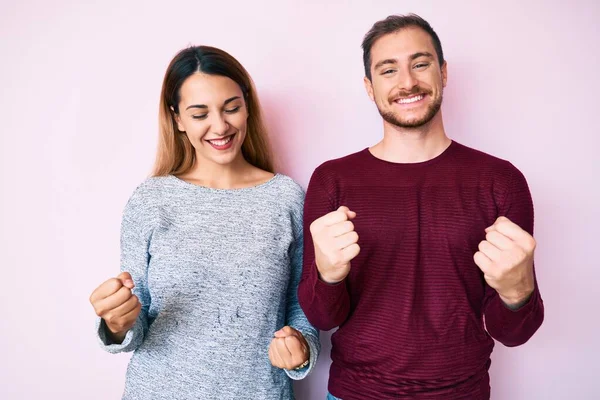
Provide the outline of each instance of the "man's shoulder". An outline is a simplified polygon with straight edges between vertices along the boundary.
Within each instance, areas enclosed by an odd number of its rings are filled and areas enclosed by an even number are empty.
[[[368,152],[368,149],[364,149],[357,152],[353,153],[337,158],[329,160],[324,162],[315,169],[315,174],[336,175],[344,175],[349,173],[361,165],[364,164],[366,152]]]
[[[474,148],[455,142],[454,143],[455,148],[454,157],[459,163],[468,168],[473,168],[473,172],[492,172],[502,174],[512,174],[519,171],[510,161]]]

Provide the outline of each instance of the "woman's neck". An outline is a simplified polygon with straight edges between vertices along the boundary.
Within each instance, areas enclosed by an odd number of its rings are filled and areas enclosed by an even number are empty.
[[[229,164],[220,164],[205,160],[197,160],[190,170],[177,177],[195,185],[217,189],[234,189],[255,186],[265,182],[272,178],[274,174],[262,170],[250,164],[243,157]]]

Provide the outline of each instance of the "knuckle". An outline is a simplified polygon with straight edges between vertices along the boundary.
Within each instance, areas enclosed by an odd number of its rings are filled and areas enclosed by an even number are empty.
[[[529,236],[526,241],[526,249],[532,251],[537,247],[537,243],[535,239],[533,237]]]
[[[118,297],[120,300],[121,304],[122,304],[128,301],[132,296],[133,295],[130,290],[124,286],[124,287],[120,289],[118,293]]]
[[[124,318],[120,317],[119,318],[115,318],[115,320],[112,324],[117,330],[122,331],[126,330],[129,328],[130,322]]]
[[[107,285],[112,289],[119,289],[122,285],[122,281],[119,279],[115,278],[111,278],[107,281]]]
[[[128,298],[130,298],[133,294],[132,295],[132,290],[126,286],[122,285],[124,286],[121,286],[118,292],[124,296],[125,296]]]
[[[286,336],[284,339],[287,344],[291,344],[294,343],[295,339],[296,340],[298,339],[294,336]]]
[[[507,219],[503,217],[500,218],[504,218],[503,219],[499,221],[498,226],[504,229],[509,228],[511,224],[511,222]]]
[[[112,326],[114,326],[117,324],[118,320],[117,316],[112,313],[106,313],[103,317],[103,318],[106,322]]]
[[[119,321],[114,324],[113,324],[117,331],[122,331],[126,330],[127,327],[124,321],[119,320]]]
[[[335,253],[330,256],[329,260],[332,265],[336,266],[341,263],[341,256],[339,253]]]
[[[104,307],[99,305],[94,305],[94,307],[95,311],[98,316],[103,317],[107,314],[108,310]]]
[[[507,247],[506,251],[510,252],[512,253],[517,252],[522,249],[516,244],[517,243],[511,242]]]

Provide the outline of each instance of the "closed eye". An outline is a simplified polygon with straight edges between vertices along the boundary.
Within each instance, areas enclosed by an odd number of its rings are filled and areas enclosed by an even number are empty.
[[[226,110],[224,111],[229,114],[233,114],[239,111],[241,107],[242,106],[239,106],[234,108]]]
[[[200,115],[192,115],[192,119],[199,120],[205,119],[207,116],[207,114],[202,114]]]

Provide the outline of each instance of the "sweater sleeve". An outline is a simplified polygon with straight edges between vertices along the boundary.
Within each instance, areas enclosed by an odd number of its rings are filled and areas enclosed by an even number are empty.
[[[285,370],[286,374],[292,379],[297,380],[303,379],[310,374],[316,365],[321,348],[319,337],[319,332],[310,324],[300,306],[298,300],[297,291],[302,271],[303,249],[302,205],[300,201],[297,212],[293,214],[294,224],[294,241],[290,248],[291,275],[287,293],[286,312],[286,325],[292,327],[302,333],[309,346],[310,353],[308,366],[298,370]]]
[[[505,306],[497,292],[486,284],[484,303],[484,311],[486,328],[491,336],[506,346],[512,347],[523,344],[529,340],[542,324],[544,317],[544,307],[536,277],[534,291],[526,304],[517,310],[512,310]],[[513,167],[513,174],[507,189],[504,200],[499,202],[498,211],[498,216],[505,216],[533,236],[534,220],[534,214],[532,198],[525,178],[521,172]]]
[[[144,193],[140,186],[129,200],[124,210],[121,228],[121,263],[120,270],[129,272],[133,279],[135,286],[132,293],[137,296],[141,303],[141,311],[134,326],[128,331],[122,343],[118,344],[111,341],[107,327],[103,319],[98,318],[96,322],[97,336],[102,348],[110,353],[130,352],[136,350],[142,343],[148,328],[148,312],[150,304],[150,297],[147,282],[147,270],[150,257],[148,252],[150,240],[150,233],[146,226],[150,213]]]
[[[307,191],[304,209],[304,255],[302,276],[298,290],[299,302],[309,321],[320,330],[330,330],[342,324],[348,318],[350,307],[350,299],[345,280],[335,284],[328,284],[320,279],[315,260],[315,256],[312,238],[310,231],[310,226],[315,220],[336,209],[336,203],[331,195],[333,184],[331,176],[325,172],[322,165],[312,175]]]

